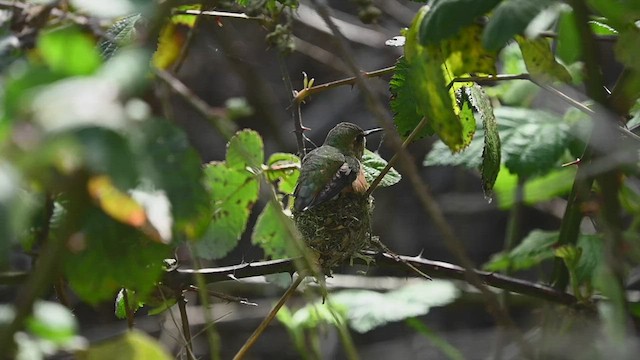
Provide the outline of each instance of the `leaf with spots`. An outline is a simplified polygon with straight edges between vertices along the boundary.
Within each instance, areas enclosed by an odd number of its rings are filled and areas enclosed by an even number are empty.
[[[488,96],[479,85],[474,85],[466,89],[465,94],[467,94],[469,100],[473,105],[482,121],[484,132],[484,146],[482,154],[482,163],[480,168],[482,179],[483,190],[486,197],[490,197],[501,166],[501,145],[497,122]]]
[[[420,26],[420,41],[424,45],[436,44],[443,40],[456,34],[459,30],[472,24],[476,18],[485,14],[498,4],[501,0],[441,0],[436,2],[432,8],[427,14]]]
[[[259,182],[256,176],[244,169],[232,168],[221,162],[213,162],[205,166],[206,183],[210,190],[213,210],[212,220],[203,238],[195,244],[199,256],[208,259],[218,259],[223,257],[236,246],[240,237],[245,230],[251,209],[258,197],[259,189]]]
[[[529,24],[541,11],[555,2],[555,0],[504,0],[495,8],[483,32],[482,43],[485,48],[491,50],[497,50],[503,47],[515,34],[522,34]]]
[[[439,45],[442,52],[446,58],[446,68],[451,77],[455,77],[472,73],[481,74],[488,74],[495,75],[497,71],[496,67],[497,51],[490,51],[484,48],[481,43],[482,26],[474,24],[461,29],[455,36],[443,40]]]
[[[516,40],[522,52],[524,62],[530,74],[535,77],[550,78],[569,83],[571,81],[571,76],[568,71],[564,66],[557,62],[550,48],[549,42],[545,38],[527,39],[521,36],[516,36]]]
[[[238,132],[232,137],[227,145],[226,161],[227,167],[240,170],[246,170],[247,168],[256,169],[260,169],[264,161],[263,141],[259,134],[256,131],[245,129]]]
[[[291,233],[287,230],[294,226],[292,219],[285,214],[282,208],[278,203],[272,201],[267,204],[258,218],[252,234],[252,243],[261,247],[267,256],[273,258],[282,258],[293,255],[289,249],[290,245],[296,240],[291,237]],[[285,222],[292,222],[288,227]]]
[[[288,153],[274,153],[269,158],[265,167],[265,171],[268,181],[277,183],[277,187],[278,191],[284,194],[292,194],[296,186],[298,178],[300,174],[300,160],[298,156]]]

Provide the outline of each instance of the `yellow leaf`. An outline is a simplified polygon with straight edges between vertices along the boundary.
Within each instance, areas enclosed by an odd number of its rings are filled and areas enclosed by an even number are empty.
[[[571,76],[568,71],[564,66],[557,62],[550,48],[549,42],[545,38],[527,39],[519,35],[515,38],[521,50],[526,67],[531,75],[539,77],[550,77],[565,82],[571,82]]]
[[[161,31],[159,36],[157,49],[152,58],[152,64],[156,67],[162,69],[167,69],[173,65],[179,56],[183,45],[186,39],[183,29],[178,25],[173,22],[168,22]]]

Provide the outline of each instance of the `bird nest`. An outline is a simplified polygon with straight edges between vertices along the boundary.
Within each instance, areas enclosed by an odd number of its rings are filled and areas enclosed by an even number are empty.
[[[294,220],[308,247],[316,253],[321,266],[327,275],[332,268],[349,259],[358,258],[364,258],[369,261],[360,251],[372,248],[371,237],[371,225],[370,221],[373,208],[373,198],[353,193],[347,193],[337,198],[320,204],[304,211],[293,211]]]

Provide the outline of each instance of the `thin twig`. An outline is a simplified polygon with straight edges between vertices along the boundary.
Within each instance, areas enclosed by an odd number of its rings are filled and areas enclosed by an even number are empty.
[[[305,157],[306,153],[304,142],[304,132],[305,128],[302,124],[301,110],[299,104],[295,102],[296,93],[294,91],[291,79],[282,54],[278,53],[278,60],[283,79],[284,84],[289,97],[291,97],[293,106],[292,105],[291,114],[294,125],[294,131],[296,138],[298,151],[298,155],[301,159]]]
[[[187,10],[174,10],[173,13],[175,15],[186,15],[203,16],[201,15],[210,16],[228,18],[236,18],[250,20],[264,20],[263,17],[250,16],[244,13],[237,13],[218,11],[213,11],[205,10],[201,11],[199,10],[189,9]]]
[[[195,355],[193,351],[193,345],[188,316],[186,309],[186,304],[187,302],[184,294],[181,294],[176,298],[181,318],[182,328],[184,338],[186,342],[186,350],[187,356],[189,360],[194,360],[196,359]]]
[[[371,184],[366,193],[366,197],[372,194],[384,177],[390,170],[394,166],[396,162],[399,157],[399,152],[396,152],[388,162],[385,167]],[[426,125],[428,121],[424,116],[418,124],[404,141],[401,146],[402,150],[405,150],[408,145],[412,142],[417,135]]]
[[[295,279],[286,291],[273,308],[260,324],[241,348],[236,354],[233,359],[235,360],[239,360],[243,359],[251,348],[262,334],[266,328],[270,323],[276,315],[279,310],[294,293],[297,288],[303,280],[304,276],[300,275]]]
[[[350,77],[347,78],[318,85],[305,89],[303,89],[296,93],[296,95],[294,99],[294,103],[300,103],[310,96],[329,89],[341,86],[348,85],[355,85],[358,81],[358,77]],[[362,77],[370,78],[379,77],[390,74],[395,70],[395,66],[393,66],[373,71],[367,72],[360,72]]]

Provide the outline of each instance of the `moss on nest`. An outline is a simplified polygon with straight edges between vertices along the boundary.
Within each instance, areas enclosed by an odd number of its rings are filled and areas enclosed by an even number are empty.
[[[328,275],[332,268],[348,259],[356,257],[364,258],[360,251],[371,248],[370,218],[373,210],[373,198],[358,194],[348,193],[302,212],[294,211],[293,215],[297,228],[301,233],[307,245],[318,255],[319,263]]]

